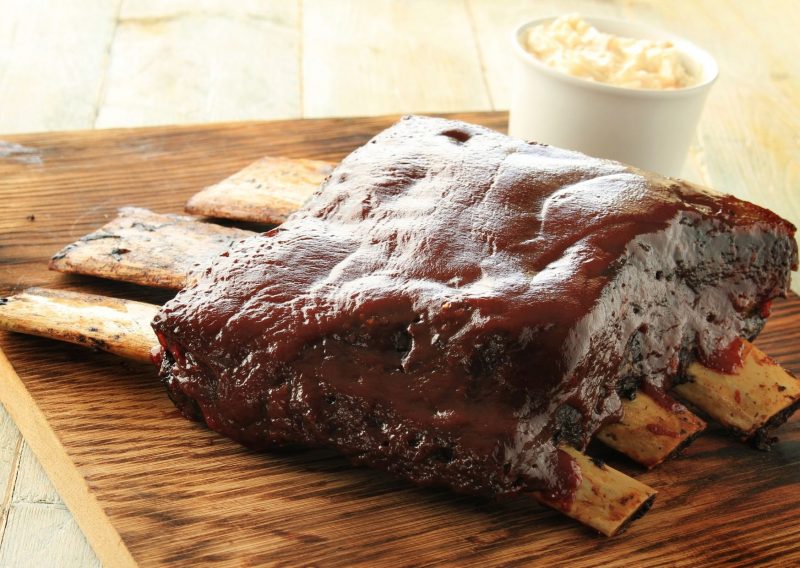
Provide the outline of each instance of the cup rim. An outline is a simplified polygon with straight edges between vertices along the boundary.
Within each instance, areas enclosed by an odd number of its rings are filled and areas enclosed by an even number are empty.
[[[537,70],[557,80],[592,90],[618,95],[647,98],[677,98],[696,94],[709,88],[719,76],[719,67],[715,59],[709,52],[686,39],[661,29],[644,24],[612,18],[590,17],[582,18],[603,32],[604,24],[625,26],[645,37],[652,36],[653,39],[668,39],[679,48],[682,54],[700,66],[704,79],[693,85],[676,89],[654,89],[634,88],[603,83],[571,75],[548,66],[533,55],[521,43],[522,34],[530,28],[555,20],[559,16],[549,16],[528,21],[520,25],[514,30],[512,38],[516,55]]]

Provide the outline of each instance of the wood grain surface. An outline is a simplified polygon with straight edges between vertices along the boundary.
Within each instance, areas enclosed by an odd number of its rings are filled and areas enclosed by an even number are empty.
[[[500,503],[410,486],[381,473],[352,467],[343,459],[327,451],[252,453],[196,424],[180,418],[157,381],[153,368],[47,340],[3,333],[0,344],[19,375],[19,383],[6,368],[0,396],[104,563],[108,565],[215,565],[238,566],[264,564],[385,565],[569,563],[575,566],[688,565],[723,563],[800,563],[800,493],[800,423],[795,419],[781,429],[781,441],[768,453],[750,450],[713,427],[681,457],[647,474],[623,459],[607,455],[613,465],[660,490],[654,509],[622,536],[604,539],[524,498]],[[33,285],[85,291],[161,303],[170,293],[46,271],[46,260],[55,250],[106,222],[120,206],[135,205],[177,213],[188,196],[266,154],[337,160],[394,120],[385,118],[295,121],[28,135],[9,140],[30,149],[25,160],[0,159],[0,294],[7,295]],[[789,368],[800,372],[800,299],[777,302],[775,313],[758,345]],[[459,117],[504,130],[505,114],[463,114]]]

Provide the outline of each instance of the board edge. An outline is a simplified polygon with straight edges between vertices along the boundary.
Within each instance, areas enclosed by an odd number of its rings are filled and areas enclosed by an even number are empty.
[[[134,568],[138,566],[127,546],[96,498],[91,492],[83,476],[61,443],[57,435],[19,377],[12,364],[0,348],[0,379],[2,383],[0,390],[0,401],[5,407],[31,449],[36,456],[103,565],[109,567]],[[63,464],[70,464],[65,469]]]

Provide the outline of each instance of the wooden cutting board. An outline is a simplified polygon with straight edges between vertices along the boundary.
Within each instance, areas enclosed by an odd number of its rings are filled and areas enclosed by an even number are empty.
[[[454,564],[484,566],[517,564],[624,565],[705,565],[718,562],[800,564],[800,423],[796,419],[781,429],[781,441],[768,453],[750,450],[713,427],[681,457],[647,474],[623,459],[610,456],[611,463],[661,491],[652,511],[625,534],[608,540],[524,498],[501,503],[410,486],[381,473],[352,467],[343,459],[325,450],[256,454],[180,417],[166,397],[152,368],[44,339],[1,334],[0,345],[20,377],[0,362],[0,396],[104,563],[114,565],[404,565]],[[361,119],[313,120],[43,134],[8,137],[0,145],[0,296],[34,285],[73,289],[153,302],[165,301],[167,294],[133,286],[47,272],[46,261],[55,250],[106,222],[121,205],[139,205],[161,212],[178,212],[188,196],[266,154],[337,160],[393,121],[392,117]],[[758,344],[787,367],[800,373],[800,298],[780,302]],[[505,114],[463,114],[458,117],[505,130]]]

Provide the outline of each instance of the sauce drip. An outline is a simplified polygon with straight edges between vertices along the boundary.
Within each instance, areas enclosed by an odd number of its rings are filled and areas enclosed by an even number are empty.
[[[740,337],[735,337],[728,345],[711,353],[710,355],[702,355],[700,359],[705,366],[720,373],[727,374],[735,374],[743,367],[744,361],[750,353],[752,346],[743,342]]]

